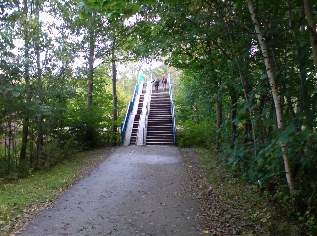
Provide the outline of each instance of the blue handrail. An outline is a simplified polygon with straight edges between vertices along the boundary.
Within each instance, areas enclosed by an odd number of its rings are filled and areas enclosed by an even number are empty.
[[[170,76],[168,76],[167,86],[168,88],[171,104],[171,111],[173,126],[174,143],[175,145],[176,143],[176,122],[175,118],[173,98],[172,89],[170,83]]]
[[[132,100],[131,100],[127,109],[126,115],[123,123],[121,123],[121,136],[122,142],[124,141],[124,137],[125,137],[126,130],[130,115],[133,109],[135,101],[135,99],[138,93],[139,89],[139,84],[136,84]]]

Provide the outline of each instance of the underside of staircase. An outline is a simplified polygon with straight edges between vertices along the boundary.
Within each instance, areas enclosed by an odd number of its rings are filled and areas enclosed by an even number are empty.
[[[150,108],[148,119],[147,133],[146,140],[146,145],[173,145],[174,143],[173,123],[171,111],[171,105],[170,96],[167,90],[160,89],[157,91],[153,90],[151,97]]]

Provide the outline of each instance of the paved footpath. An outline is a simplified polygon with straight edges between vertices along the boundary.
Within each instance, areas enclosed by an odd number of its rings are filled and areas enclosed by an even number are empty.
[[[48,235],[157,235],[200,235],[202,231],[202,222],[198,201],[192,197],[189,188],[189,178],[178,149],[174,146],[130,146],[128,147],[119,147],[97,168],[87,177],[80,181],[58,198],[51,208],[43,211],[27,226],[21,235],[37,235],[41,236]]]

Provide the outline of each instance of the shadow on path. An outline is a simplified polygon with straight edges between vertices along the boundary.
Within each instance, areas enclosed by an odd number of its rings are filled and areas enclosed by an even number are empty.
[[[202,221],[199,210],[199,203],[191,194],[189,187],[189,178],[178,149],[174,146],[130,146],[118,148],[96,169],[90,175],[79,182],[57,199],[50,209],[42,211],[26,228],[21,235],[140,235],[199,235],[202,227]]]

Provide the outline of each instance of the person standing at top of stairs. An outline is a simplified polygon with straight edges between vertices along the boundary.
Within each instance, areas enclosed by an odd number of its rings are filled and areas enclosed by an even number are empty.
[[[167,78],[166,74],[164,74],[162,79],[162,83],[163,89],[164,91],[166,89],[167,79]]]

